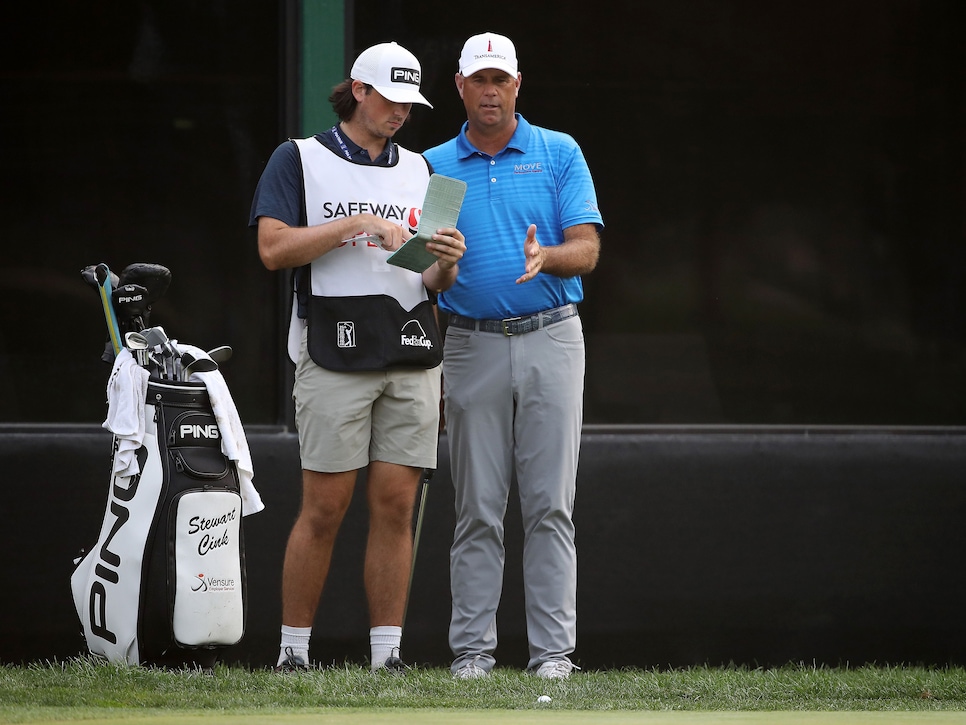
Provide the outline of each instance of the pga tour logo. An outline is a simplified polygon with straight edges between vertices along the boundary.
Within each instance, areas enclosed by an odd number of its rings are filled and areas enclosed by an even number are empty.
[[[354,322],[350,321],[341,321],[337,323],[337,346],[340,348],[356,348],[356,339]]]

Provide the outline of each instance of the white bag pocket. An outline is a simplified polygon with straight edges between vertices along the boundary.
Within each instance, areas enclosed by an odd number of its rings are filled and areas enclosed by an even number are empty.
[[[240,641],[244,633],[245,619],[245,589],[241,535],[241,498],[237,491],[194,489],[181,493],[172,504],[172,546],[173,583],[172,630],[175,641],[183,647],[210,647],[232,645]]]

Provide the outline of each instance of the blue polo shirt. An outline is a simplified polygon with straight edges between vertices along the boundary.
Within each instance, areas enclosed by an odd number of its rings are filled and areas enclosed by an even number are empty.
[[[514,283],[525,272],[524,243],[529,224],[537,224],[537,239],[544,247],[562,244],[564,228],[585,223],[603,226],[591,174],[579,146],[571,136],[529,124],[520,114],[516,114],[518,127],[506,147],[493,157],[478,150],[466,139],[467,123],[456,137],[423,153],[436,173],[466,181],[467,189],[457,225],[466,238],[466,248],[455,285],[438,297],[441,309],[476,319],[500,319],[525,315],[583,300],[581,277],[562,278],[543,273],[523,284]]]

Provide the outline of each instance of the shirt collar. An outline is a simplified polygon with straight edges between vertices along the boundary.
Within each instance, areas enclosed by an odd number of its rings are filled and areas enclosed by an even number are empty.
[[[511,138],[502,152],[510,148],[525,154],[531,134],[531,126],[520,114],[516,113],[517,126]],[[475,154],[481,153],[467,138],[468,122],[464,122],[460,133],[457,137],[457,158],[464,159]]]
[[[359,163],[375,165],[388,165],[395,156],[393,142],[389,140],[381,154],[375,159],[370,159],[367,150],[357,144],[336,125],[326,131],[323,137],[326,146],[336,152],[342,154],[340,140],[345,146],[351,160]]]

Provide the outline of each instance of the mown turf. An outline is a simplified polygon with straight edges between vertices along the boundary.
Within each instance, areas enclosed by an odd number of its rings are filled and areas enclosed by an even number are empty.
[[[765,722],[769,719],[735,720],[736,713],[817,712],[891,713],[896,716],[874,722],[905,722],[900,713],[946,713],[957,722],[966,722],[966,671],[962,668],[883,667],[831,668],[792,665],[771,669],[692,667],[687,669],[580,671],[565,681],[544,681],[516,670],[497,668],[488,679],[455,682],[446,669],[413,669],[404,676],[375,674],[355,665],[341,665],[297,675],[278,675],[269,671],[220,666],[211,671],[170,671],[110,664],[87,656],[66,661],[0,668],[0,722],[45,722],[147,717],[189,722],[196,716],[227,716],[226,721],[277,722],[270,718],[313,715],[314,721],[339,722],[338,717],[356,718],[362,712],[372,718],[394,715],[396,722],[478,722],[487,711],[504,716],[508,710],[539,719],[556,712],[555,722],[595,722],[579,715],[626,714],[619,722],[665,722],[639,716],[666,713],[720,713],[715,722]],[[536,701],[541,693],[551,697],[550,704]],[[940,723],[935,718],[921,722]]]

